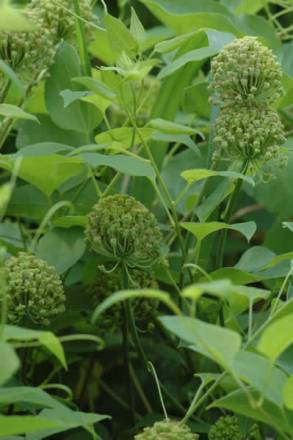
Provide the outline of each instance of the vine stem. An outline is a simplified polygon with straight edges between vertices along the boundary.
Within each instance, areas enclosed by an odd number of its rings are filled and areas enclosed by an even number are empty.
[[[242,187],[243,181],[242,179],[237,179],[236,184],[234,190],[230,196],[225,210],[224,214],[223,223],[229,223],[231,219],[235,206]],[[220,233],[217,253],[216,262],[216,268],[220,268],[223,264],[224,254],[227,237],[228,231],[227,229],[223,229]],[[244,164],[241,173],[245,175],[249,166],[249,159]]]

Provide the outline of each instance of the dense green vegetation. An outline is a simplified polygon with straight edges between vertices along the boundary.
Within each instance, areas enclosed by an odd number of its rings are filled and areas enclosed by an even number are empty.
[[[62,440],[286,440],[293,439],[293,52],[293,0],[103,0],[93,3],[89,0],[0,0],[0,440]]]

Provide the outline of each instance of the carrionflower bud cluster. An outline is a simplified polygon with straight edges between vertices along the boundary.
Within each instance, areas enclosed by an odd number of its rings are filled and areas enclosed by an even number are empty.
[[[166,421],[157,422],[151,427],[145,428],[142,433],[136,435],[135,440],[192,440],[196,440],[200,437],[198,435],[191,432],[190,428],[186,425],[175,421],[165,420]]]
[[[214,59],[211,64],[211,70],[212,78],[210,87],[214,89],[215,93],[214,102],[220,105],[220,113],[216,123],[216,134],[215,139],[216,149],[214,159],[225,157],[235,160],[239,160],[244,163],[250,168],[257,168],[269,161],[274,160],[283,165],[287,160],[280,147],[285,140],[284,133],[284,128],[277,112],[271,108],[271,104],[282,95],[281,78],[282,74],[280,66],[272,51],[264,46],[254,37],[244,37],[226,45],[223,49]]]
[[[217,422],[210,428],[208,436],[208,440],[261,440],[261,436],[259,428],[257,424],[253,425],[247,434],[242,435],[238,419],[234,416],[224,416],[219,418]]]
[[[120,194],[103,198],[94,206],[88,217],[88,224],[86,230],[86,237],[92,248],[96,252],[117,262],[122,262],[128,266],[134,268],[134,267],[147,268],[152,266],[159,255],[159,251],[161,242],[161,234],[155,217],[144,205],[131,196]]]
[[[247,36],[243,38],[235,40],[224,48],[213,60],[211,64],[212,81],[211,86],[216,92],[217,98],[222,105],[242,103],[243,101],[265,103],[271,103],[277,100],[282,94],[282,87],[281,80],[282,74],[280,66],[276,57],[271,50],[260,43],[256,37]]]
[[[0,58],[12,68],[21,78],[24,82],[31,82],[47,71],[54,61],[57,46],[61,39],[74,41],[76,34],[76,15],[74,11],[74,6],[72,0],[60,0],[56,1],[48,0],[32,0],[24,10],[24,14],[27,19],[32,25],[32,30],[24,32],[0,32]],[[92,12],[90,0],[80,0],[81,17],[86,29],[86,37],[92,38],[92,33],[94,17]],[[3,82],[3,75],[0,76],[0,87]]]
[[[55,43],[58,43],[61,39],[72,40],[76,37],[76,15],[74,7],[74,2],[71,0],[60,0],[56,1],[48,0],[32,0],[28,7],[32,10],[36,11],[40,19],[47,27],[54,30],[55,36]],[[94,16],[92,11],[91,0],[79,0],[80,11],[80,15],[86,31],[86,37],[89,42],[93,35],[92,31],[93,29]]]
[[[93,307],[96,307],[106,299],[116,292],[123,289],[123,271],[119,266],[115,271],[107,272],[100,270],[97,275],[96,282],[90,287],[89,292],[92,299],[92,303]],[[100,332],[120,332],[124,317],[122,304],[118,303],[113,306],[102,314],[97,322],[97,327]],[[151,300],[144,298],[133,298],[131,302],[133,312],[137,324],[141,326],[147,326],[151,317],[151,313],[155,310],[158,304],[156,300]],[[156,288],[157,284],[152,273],[135,269],[128,269],[129,279],[129,288],[134,289],[143,289]]]
[[[8,321],[12,323],[31,321],[36,324],[48,325],[51,318],[65,311],[65,296],[63,286],[60,278],[54,267],[51,267],[47,262],[28,253],[21,252],[15,257],[11,257],[5,262],[4,267],[7,277],[7,292],[8,314]]]
[[[240,157],[247,161],[253,162],[255,161],[262,162],[266,162],[273,159],[278,159],[279,155],[279,147],[285,140],[283,126],[277,113],[268,107],[240,106],[236,113],[233,106],[228,106],[223,108],[216,122],[216,136],[214,140],[220,148],[217,153],[224,152],[226,156],[236,159]]]

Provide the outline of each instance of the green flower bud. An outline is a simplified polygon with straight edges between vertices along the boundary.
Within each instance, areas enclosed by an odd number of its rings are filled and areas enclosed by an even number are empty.
[[[233,416],[224,416],[219,419],[210,429],[208,436],[208,440],[241,440],[241,434],[239,424],[237,417]]]
[[[94,285],[90,286],[89,291],[92,300],[92,304],[94,308],[96,307],[106,299],[116,292],[123,289],[123,273],[122,269],[118,267],[115,271],[109,273],[102,270],[98,272],[96,281]],[[123,305],[122,303],[118,303],[103,313],[97,322],[98,331],[103,332],[120,332],[124,318]],[[148,327],[149,321],[151,317],[151,313],[156,309],[158,304],[156,300],[151,300],[144,298],[135,298],[131,300],[132,308],[136,323],[140,326]],[[150,288],[157,288],[157,284],[152,273],[134,269],[128,269],[129,277],[129,289]]]
[[[62,39],[74,41],[76,37],[76,15],[73,0],[60,0],[56,1],[48,0],[32,0],[28,7],[35,12],[47,28],[54,29],[55,35],[55,39],[54,43],[58,43]],[[85,35],[88,41],[92,40],[94,27],[92,25],[95,20],[95,17],[92,10],[91,0],[79,0],[81,16],[81,18],[86,30]]]
[[[41,73],[45,73],[54,61],[55,53],[55,30],[49,27],[43,22],[35,11],[26,8],[24,11],[25,16],[33,26],[32,30],[25,32],[0,32],[0,58],[12,68],[20,77],[23,81],[29,83],[36,79]],[[0,84],[4,82],[4,77],[1,73]]]
[[[216,152],[216,157],[222,157],[223,155],[232,159],[248,160],[252,163],[259,165],[273,159],[278,159],[282,156],[280,148],[281,144],[285,141],[283,126],[277,112],[264,106],[258,107],[243,104],[226,107],[222,109],[216,122],[216,135],[214,140],[218,148]]]
[[[48,325],[50,322],[50,318],[65,311],[65,296],[63,286],[60,278],[54,267],[49,266],[47,262],[27,253],[21,252],[15,257],[11,257],[5,262],[4,266],[7,276],[7,287],[8,319],[10,323],[17,323],[27,318],[31,321],[37,324]]]
[[[212,426],[209,432],[208,437],[209,440],[261,440],[261,435],[258,424],[254,424],[248,432],[247,434],[241,434],[240,424],[236,416],[224,416],[219,418],[217,422]]]
[[[135,440],[196,440],[200,437],[196,434],[192,433],[187,425],[182,425],[178,422],[174,421],[166,420],[165,421],[157,422],[151,427],[148,427],[143,430],[143,432],[135,436]]]
[[[216,57],[212,60],[211,67],[212,79],[211,86],[216,92],[217,98],[223,106],[247,101],[272,103],[280,97],[282,93],[282,89],[281,80],[282,74],[279,62],[271,50],[263,45],[254,37],[247,36],[236,40],[224,47]]]
[[[117,194],[103,198],[94,206],[88,217],[88,224],[86,230],[86,237],[92,248],[95,252],[108,257],[116,261],[123,261],[130,267],[140,267],[144,268],[152,266],[159,255],[159,251],[161,242],[161,234],[155,217],[143,204],[128,195]]]

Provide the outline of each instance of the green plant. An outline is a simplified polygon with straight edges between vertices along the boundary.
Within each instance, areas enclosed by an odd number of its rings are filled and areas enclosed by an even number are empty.
[[[291,60],[292,44],[292,6],[288,0],[261,1],[233,0],[119,0],[115,1],[63,0],[0,0],[0,436],[4,439],[113,440],[176,439],[293,440],[292,276],[293,272],[292,173],[293,72]]]

